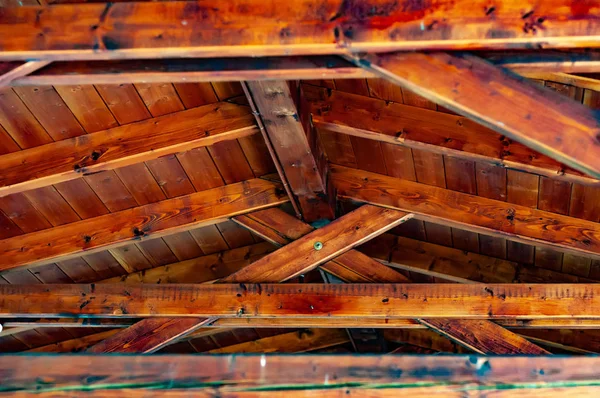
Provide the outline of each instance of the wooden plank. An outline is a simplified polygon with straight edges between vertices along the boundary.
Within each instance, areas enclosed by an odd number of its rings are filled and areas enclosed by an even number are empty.
[[[344,330],[338,329],[310,329],[291,332],[244,343],[236,344],[221,348],[211,350],[207,352],[211,354],[242,353],[293,353],[308,352],[317,350],[342,344],[349,342],[348,334]]]
[[[256,133],[252,116],[245,108],[232,104],[221,103],[183,111],[175,114],[88,134],[85,140],[77,138],[69,139],[1,156],[0,164],[4,172],[1,181],[0,194],[3,195],[79,178],[87,174],[121,167],[198,147],[210,145],[225,140],[230,140]]]
[[[51,62],[47,61],[28,61],[20,65],[19,65],[8,71],[3,72],[0,76],[0,88],[10,85],[14,80],[27,75],[36,71],[46,66]]]
[[[240,282],[247,283],[258,282],[265,283],[285,280],[304,273],[326,262],[372,238],[410,219],[412,215],[401,212],[390,212],[385,209],[372,206],[362,206],[362,207],[299,239],[257,261],[223,280],[227,282]]]
[[[0,241],[1,252],[0,259],[0,270],[6,270],[24,265],[42,264],[56,257],[66,258],[79,255],[83,252],[90,253],[121,245],[126,245],[132,241],[149,237],[157,237],[194,228],[202,225],[213,224],[238,214],[273,206],[286,202],[288,198],[281,195],[281,189],[277,184],[263,180],[255,179],[167,200],[93,218]]]
[[[128,328],[120,332],[105,339],[86,350],[86,352],[93,353],[108,353],[112,352],[127,353],[152,353],[162,348],[183,335],[188,334],[213,321],[213,319],[181,318],[174,318],[167,321],[159,318],[150,318],[143,322],[139,322]]]
[[[337,0],[321,1],[294,0],[283,4],[262,4],[258,6],[252,0],[237,0],[234,7],[223,10],[218,2],[209,2],[202,9],[189,10],[183,1],[165,5],[148,4],[132,5],[119,2],[107,8],[105,4],[61,5],[9,8],[2,14],[0,36],[1,60],[50,59],[99,59],[232,56],[249,56],[346,53],[353,52],[441,49],[485,49],[528,48],[542,42],[545,48],[593,47],[599,33],[593,16],[598,10],[595,4],[584,7],[571,7],[572,0],[559,0],[551,4],[505,0],[500,7],[491,7],[485,0],[434,3],[426,8],[428,20],[423,20],[424,7],[411,7],[405,2],[390,5],[377,2],[367,9]],[[167,31],[171,26],[178,26],[177,33],[167,38],[156,34]],[[97,27],[105,27],[111,32],[98,34]],[[444,29],[435,21],[445,20]],[[188,22],[202,19],[202,25]]]
[[[82,285],[77,284],[35,285],[0,285],[0,317],[40,316],[47,317],[68,317],[73,315],[91,317],[121,316],[132,317],[227,317],[251,318],[256,317],[320,317],[413,318],[502,319],[508,318],[527,319],[600,318],[598,309],[599,286],[591,284],[369,284],[189,284],[129,285],[114,284]]]
[[[248,82],[247,86],[265,127],[266,132],[277,156],[293,193],[298,199],[305,220],[311,222],[322,218],[333,219],[333,212],[328,203],[325,184],[320,175],[308,141],[289,88],[286,82],[282,80],[271,82]]]
[[[535,345],[524,338],[501,327],[489,321],[471,320],[420,319],[420,322],[463,346],[472,350],[480,354],[517,354],[540,355],[550,354],[549,352]]]
[[[600,252],[600,231],[597,223],[565,216],[485,198],[478,197],[413,182],[346,168],[341,166],[331,166],[331,179],[340,197],[389,207],[415,213],[416,218],[430,220],[488,235],[493,235],[519,242],[551,247],[581,255],[590,255],[597,256]]]
[[[599,185],[598,180],[584,176],[547,156],[536,152],[522,144],[509,139],[463,116],[454,115],[351,94],[303,85],[304,96],[311,108],[314,124],[316,129],[375,140],[391,145],[422,150],[456,158],[461,160],[489,164],[549,177],[555,180],[577,182],[587,185]]]
[[[489,128],[514,139],[571,167],[596,178],[600,177],[600,153],[596,149],[600,143],[597,131],[598,118],[591,109],[532,83],[517,78],[475,56],[467,55],[452,55],[443,53],[413,54],[374,56],[362,61],[364,67],[445,107],[460,114],[470,117]],[[487,101],[481,101],[482,89],[485,96],[493,97],[493,106]],[[543,108],[544,112],[534,111]],[[485,84],[491,81],[495,84]]]

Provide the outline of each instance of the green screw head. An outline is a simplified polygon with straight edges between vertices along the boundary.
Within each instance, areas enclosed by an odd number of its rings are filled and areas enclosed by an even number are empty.
[[[314,249],[317,250],[317,251],[322,249],[323,247],[323,246],[322,242],[318,241],[314,243]]]

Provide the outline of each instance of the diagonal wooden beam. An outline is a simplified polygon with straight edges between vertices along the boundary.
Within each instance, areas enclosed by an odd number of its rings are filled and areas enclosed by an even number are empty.
[[[218,142],[245,137],[258,132],[253,116],[246,107],[228,103],[216,103],[146,120],[40,146],[0,156],[0,169],[4,170],[0,178],[0,196],[6,195],[83,177],[87,174],[117,168],[200,147],[214,144]]]
[[[26,265],[30,266],[43,264],[59,257],[68,258],[130,243],[137,240],[164,235],[222,221],[239,214],[278,205],[288,201],[279,184],[259,179],[254,179],[125,210],[11,238],[0,240],[0,271],[6,270]]]
[[[278,81],[252,81],[246,83],[251,97],[250,99],[256,106],[265,129],[266,136],[273,148],[276,156],[275,163],[280,163],[293,193],[298,199],[303,216],[306,221],[311,222],[320,219],[332,219],[334,215],[327,200],[327,192],[325,184],[319,173],[302,124],[288,86],[284,80]]]
[[[12,83],[13,80],[23,77],[40,69],[48,65],[52,61],[28,61],[24,63],[15,67],[8,71],[7,71],[0,75],[0,88],[8,86]]]
[[[331,165],[331,179],[340,197],[415,213],[415,218],[436,222],[484,234],[498,236],[515,241],[541,246],[549,247],[582,255],[598,257],[600,253],[600,224],[584,220],[480,197],[409,181],[344,167]]]
[[[0,285],[0,317],[67,317],[80,316],[92,318],[107,317],[179,317],[270,318],[274,317],[289,318],[307,317],[328,318],[365,317],[375,319],[401,318],[484,319],[563,319],[567,317],[586,319],[600,319],[600,287],[595,284],[357,284],[170,284],[129,286],[117,284]]]
[[[513,75],[502,69],[496,67],[477,57],[466,54],[432,53],[428,54],[410,53],[377,56],[373,55],[355,61],[365,68],[428,99],[460,114],[467,116],[499,133],[514,139],[577,170],[596,178],[600,178],[600,117],[593,110],[565,97]]]
[[[303,54],[336,54],[357,52],[409,50],[506,49],[597,47],[600,34],[595,16],[600,9],[592,2],[584,7],[574,5],[574,0],[557,0],[549,3],[530,0],[504,0],[494,5],[485,0],[443,1],[416,6],[407,0],[390,3],[378,1],[365,2],[333,0],[291,0],[284,3],[267,3],[248,0],[236,0],[233,7],[224,8],[219,0],[203,1],[203,7],[192,10],[187,2],[176,1],[163,4],[145,3],[71,4],[4,9],[0,17],[0,60],[51,59],[133,59],[232,56],[253,56]],[[167,37],[156,32],[169,32],[177,25],[177,33]]]

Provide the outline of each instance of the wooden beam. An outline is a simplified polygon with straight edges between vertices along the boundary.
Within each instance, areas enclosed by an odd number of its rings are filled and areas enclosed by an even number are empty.
[[[61,5],[9,8],[0,15],[0,60],[26,60],[35,57],[44,60],[202,57],[330,54],[337,53],[408,50],[505,49],[530,48],[535,45],[550,48],[597,47],[600,34],[595,16],[599,10],[595,3],[580,7],[572,0],[558,0],[551,3],[541,3],[530,0],[505,0],[494,6],[485,0],[442,2],[415,7],[408,1],[389,3],[372,0],[367,4],[334,0],[292,0],[285,3],[257,3],[251,0],[239,0],[225,9],[218,0],[203,2],[203,7],[191,9],[186,2],[128,4],[124,3]]]
[[[204,284],[197,285],[181,284],[140,285],[130,286],[118,284],[81,285],[77,284],[59,285],[0,285],[0,317],[70,317],[75,316],[98,317],[114,316],[137,317],[225,317],[229,318],[280,317],[327,317],[406,318],[525,319],[600,318],[599,306],[600,288],[594,284],[548,284],[544,285],[512,284],[475,284],[471,285],[449,284]]]
[[[503,328],[495,323],[483,320],[459,320],[437,319],[420,319],[420,322],[439,333],[463,346],[480,354],[501,354],[505,355],[512,354],[545,355],[549,354],[549,352],[539,347],[520,336]]]
[[[545,176],[552,178],[587,185],[600,186],[600,180],[585,176],[549,157],[533,150],[520,143],[510,140],[483,126],[465,117],[386,101],[308,85],[302,85],[303,94],[310,106],[314,125],[319,130],[330,131],[387,143],[432,152],[451,157],[495,165]]]
[[[414,217],[484,234],[498,236],[515,241],[558,249],[581,255],[590,255],[596,257],[600,254],[600,224],[584,220],[471,195],[436,187],[340,166],[331,165],[331,179],[340,197],[416,213]]]
[[[0,88],[8,86],[16,79],[23,77],[29,74],[50,64],[50,61],[29,61],[17,66],[10,70],[5,72],[0,75]]]
[[[412,215],[374,206],[363,206],[319,229],[314,231],[253,263],[230,276],[223,279],[223,282],[264,283],[272,283],[286,280],[304,273],[342,254],[368,240],[412,218]]]
[[[399,54],[372,56],[356,61],[367,69],[432,101],[478,122],[531,148],[595,178],[600,178],[600,131],[598,127],[600,120],[593,110],[550,90],[517,77],[474,56],[466,54],[455,55],[444,53],[418,54]]]
[[[166,346],[180,337],[186,335],[195,331],[214,320],[210,318],[203,319],[195,318],[174,318],[166,320],[159,318],[149,318],[115,334],[99,342],[85,351],[91,353],[108,353],[112,352],[127,353],[152,353]]]
[[[207,353],[214,354],[222,354],[233,353],[237,354],[246,353],[293,353],[308,352],[317,350],[342,344],[349,342],[348,334],[344,330],[338,329],[304,329],[296,331],[264,338],[248,342],[236,344],[208,351]]]
[[[118,329],[114,329],[112,330],[107,330],[82,337],[67,340],[39,347],[25,351],[29,353],[66,353],[81,352],[89,347],[113,336],[120,330]]]
[[[3,171],[0,181],[0,196],[20,192],[82,177],[90,173],[113,169],[200,147],[214,144],[218,142],[245,137],[258,132],[253,116],[246,107],[228,103],[216,103],[163,116],[105,130],[28,149],[0,156],[0,167]]]
[[[293,396],[310,396],[337,397],[345,395],[391,397],[408,393],[412,396],[424,396],[439,393],[449,396],[461,395],[466,385],[473,394],[492,394],[499,397],[512,396],[516,393],[522,396],[581,396],[576,393],[582,387],[592,388],[587,394],[597,393],[597,370],[600,360],[597,356],[580,357],[524,356],[481,357],[474,355],[441,356],[437,355],[406,356],[398,355],[367,356],[351,355],[329,355],[313,356],[289,355],[180,355],[158,356],[125,355],[117,356],[81,355],[66,357],[59,355],[3,355],[0,360],[0,372],[4,375],[3,386],[4,390],[45,397],[60,394],[95,394],[91,396],[147,396],[150,390],[162,396],[180,396],[192,393],[198,396],[256,396],[257,389],[274,394],[293,394],[293,390],[302,392]],[[377,393],[382,388],[385,394]],[[510,391],[508,396],[501,391]],[[419,384],[417,391],[411,390]]]
[[[385,234],[361,246],[359,250],[368,255],[389,266],[407,271],[438,278],[448,282],[467,283],[481,282],[486,283],[593,283],[595,280],[550,270],[535,266],[530,266],[466,251],[403,237],[399,237],[389,234]]]
[[[592,73],[600,71],[600,52],[594,49],[561,50],[557,49],[547,50],[541,49],[526,51],[513,51],[479,52],[477,55],[495,65],[509,69],[519,74],[536,73]]]
[[[37,73],[15,79],[10,83],[14,86],[32,85],[117,84],[148,83],[244,81],[273,80],[293,80],[338,78],[359,78],[374,77],[370,73],[337,56],[306,56],[300,57],[229,58],[189,59],[145,60],[143,64],[138,61],[101,61],[87,62],[83,61],[55,62]]]
[[[264,81],[254,81],[246,83],[251,95],[251,100],[255,103],[265,128],[268,138],[272,145],[278,159],[273,160],[280,162],[293,193],[298,199],[303,217],[306,221],[311,222],[321,219],[332,219],[334,214],[328,203],[326,186],[319,173],[304,130],[288,86],[284,80],[270,82]]]
[[[11,238],[0,241],[0,270],[6,270],[25,265],[31,266],[45,263],[59,257],[66,258],[127,244],[133,241],[150,237],[156,237],[222,221],[235,215],[281,204],[287,202],[287,196],[283,197],[280,185],[259,178],[216,188],[121,211]]]

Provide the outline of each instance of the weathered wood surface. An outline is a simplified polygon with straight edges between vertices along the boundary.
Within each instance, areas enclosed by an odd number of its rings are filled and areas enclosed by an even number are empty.
[[[579,387],[594,387],[597,383],[598,357],[483,357],[474,355],[444,356],[414,356],[388,355],[382,356],[328,355],[308,356],[304,355],[266,356],[262,355],[208,356],[197,355],[137,356],[46,355],[42,356],[3,356],[0,360],[0,371],[3,375],[3,392],[8,393],[42,396],[93,391],[101,396],[107,396],[111,391],[132,396],[149,396],[153,391],[165,396],[172,390],[182,396],[186,393],[214,395],[215,388],[226,397],[238,396],[248,388],[255,391],[243,396],[256,396],[256,387],[270,394],[289,394],[296,390],[303,396],[346,396],[348,391],[353,391],[351,395],[363,396],[384,387],[390,390],[384,395],[368,395],[392,397],[408,392],[416,383],[422,383],[421,394],[439,392],[447,396],[464,396],[465,385],[472,391],[491,392],[504,390],[524,396],[554,396],[557,392],[564,396],[570,391],[581,391]],[[336,394],[326,395],[331,388]],[[349,384],[358,390],[348,389]]]
[[[83,253],[89,253],[151,236],[155,237],[188,229],[205,224],[212,224],[239,214],[277,205],[287,202],[287,198],[278,184],[259,179],[255,179],[224,186],[125,210],[3,240],[0,241],[0,270],[6,270],[25,265],[41,264],[57,257],[65,258]]]
[[[5,318],[25,316],[58,317],[86,316],[93,317],[119,316],[134,317],[237,317],[242,318],[265,317],[329,317],[404,318],[527,319],[600,318],[599,305],[600,289],[597,285],[547,284],[475,284],[471,285],[447,284],[220,284],[205,285],[171,284],[129,286],[118,284],[82,285],[78,284],[52,285],[0,285],[0,316]]]
[[[310,106],[316,128],[414,149],[418,151],[422,150],[458,159],[502,166],[509,169],[519,170],[561,180],[588,185],[600,185],[599,180],[585,176],[549,157],[533,150],[520,143],[509,139],[465,117],[364,96],[347,93],[337,90],[329,90],[303,84],[303,94]]]
[[[86,136],[68,139],[0,156],[0,167],[3,171],[0,181],[0,196],[49,185],[82,177],[87,174],[126,166],[204,146],[208,146],[222,141],[233,140],[258,133],[253,116],[246,107],[227,103],[216,103],[85,135]]]
[[[498,201],[422,184],[340,166],[331,166],[331,179],[339,196],[355,200],[415,213],[415,217],[442,223],[488,235],[492,235],[536,245],[558,248],[563,251],[596,256],[600,253],[600,224],[580,219]]]
[[[118,333],[103,340],[86,350],[86,352],[93,353],[108,353],[112,352],[127,353],[151,353],[156,351],[182,336],[193,332],[204,325],[213,321],[213,319],[183,318],[174,318],[167,321],[159,318],[150,318],[136,324]]]
[[[288,86],[284,80],[270,82],[258,81],[251,81],[247,83],[252,99],[256,106],[265,127],[266,132],[284,171],[286,177],[293,193],[298,198],[303,217],[308,223],[321,219],[332,219],[334,215],[327,199],[325,182],[319,173],[302,124]]]
[[[314,231],[253,263],[237,272],[223,279],[223,282],[236,282],[251,283],[255,282],[268,283],[283,281],[307,272],[382,233],[410,219],[413,215],[373,206],[362,206],[362,207],[346,215],[319,229]],[[314,247],[320,243],[321,249]]]
[[[462,346],[470,349],[479,354],[501,354],[505,355],[512,354],[544,355],[549,353],[545,350],[530,342],[524,338],[490,321],[476,320],[456,320],[434,319],[420,319],[420,322],[443,335],[456,342]]]
[[[412,53],[377,56],[371,56],[358,62],[381,77],[400,85],[446,108],[468,117],[500,133],[516,140],[546,155],[595,178],[600,177],[600,118],[592,109],[524,79],[515,77],[477,57],[465,54],[455,55],[443,53],[420,54]]]
[[[504,0],[501,4],[491,5],[485,0],[440,1],[434,4],[414,4],[408,1],[390,3],[384,0],[373,0],[366,2],[295,0],[282,3],[266,3],[253,0],[238,0],[225,7],[218,1],[204,2],[201,7],[190,7],[186,2],[170,2],[166,4],[142,3],[138,4],[118,3],[7,8],[0,15],[0,60],[49,59],[92,59],[243,56],[322,54],[376,51],[452,49],[530,48],[533,44],[547,47],[597,47],[600,28],[595,17],[599,10],[596,3],[582,5],[572,0],[558,0],[547,2]]]

